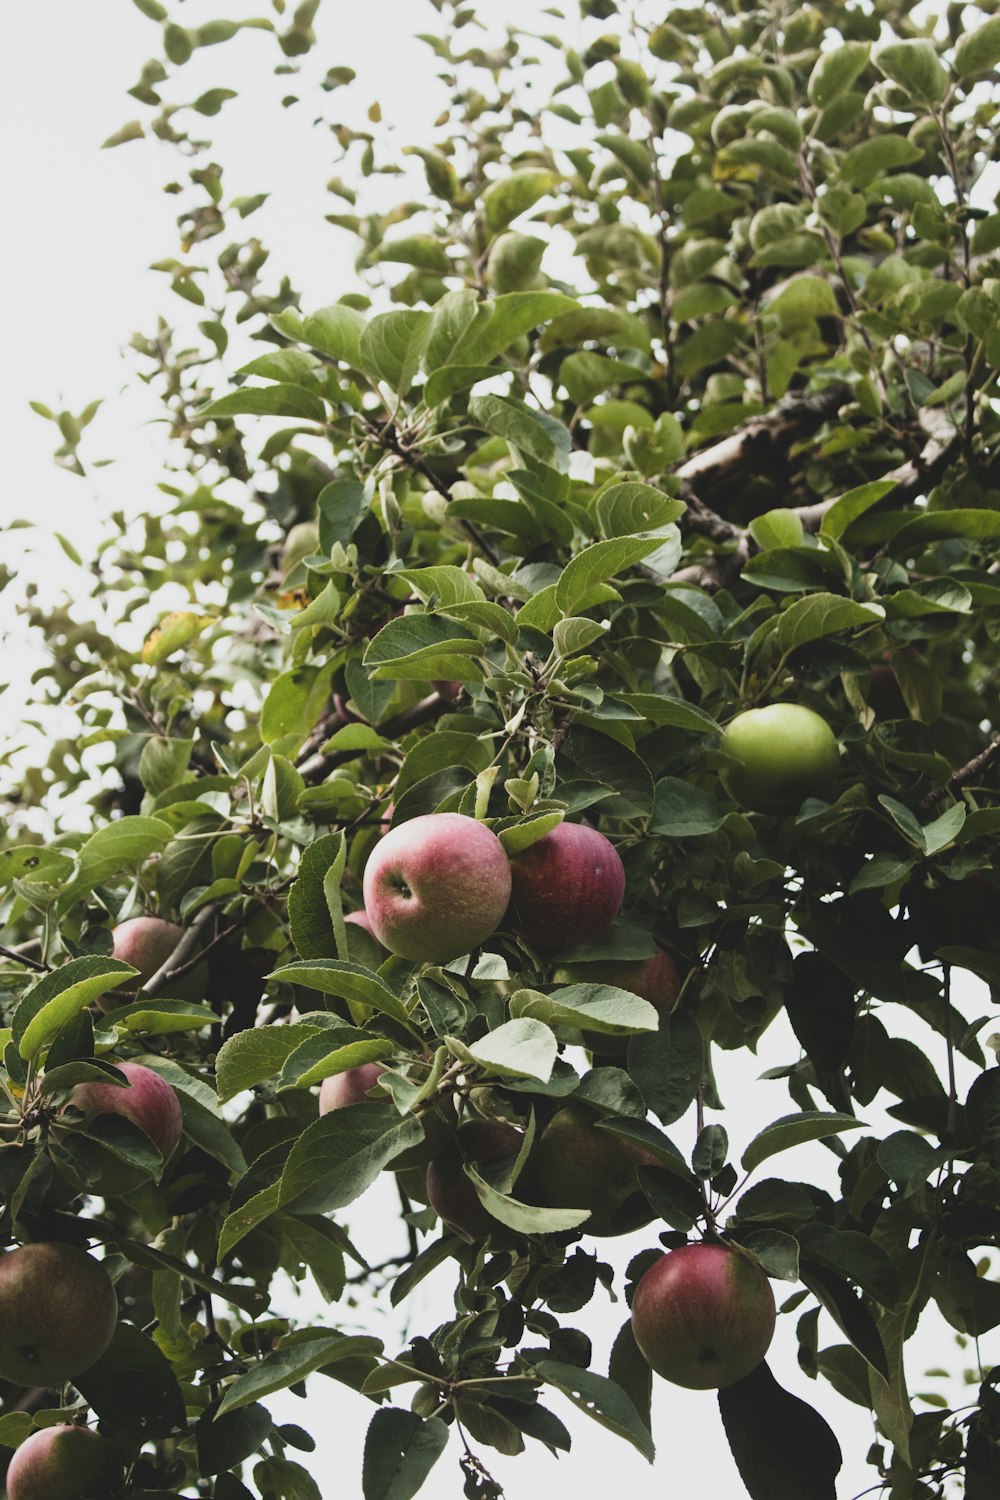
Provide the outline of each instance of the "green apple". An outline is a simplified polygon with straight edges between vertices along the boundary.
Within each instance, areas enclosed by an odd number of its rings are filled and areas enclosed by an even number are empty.
[[[654,1215],[635,1175],[638,1165],[658,1166],[657,1158],[636,1145],[597,1126],[601,1115],[583,1103],[571,1103],[558,1111],[544,1129],[529,1162],[532,1186],[541,1207],[589,1209],[591,1217],[582,1227],[584,1233],[600,1237],[627,1233],[649,1222]]]
[[[764,1360],[775,1326],[775,1301],[766,1275],[756,1262],[720,1243],[688,1244],[665,1254],[648,1269],[637,1286],[632,1303],[632,1326],[637,1344],[650,1366],[664,1379],[689,1389],[713,1389],[733,1384],[751,1373]]]
[[[115,1289],[105,1268],[80,1248],[66,1244],[41,1242],[24,1245],[0,1256],[0,1377],[21,1386],[54,1388],[84,1372],[104,1354],[116,1329],[118,1307]]]
[[[775,813],[795,809],[805,797],[821,789],[836,776],[840,756],[835,736],[824,718],[803,705],[779,703],[741,712],[725,727],[721,747],[730,761],[721,778],[735,800],[750,810]]]

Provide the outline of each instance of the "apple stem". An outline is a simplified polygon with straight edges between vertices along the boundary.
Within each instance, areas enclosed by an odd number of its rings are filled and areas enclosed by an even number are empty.
[[[709,1186],[703,1180],[700,1184],[704,1208],[706,1227],[709,1237],[716,1237],[718,1233],[715,1210],[711,1200]],[[704,1100],[705,1086],[702,1082],[698,1089],[696,1097],[696,1121],[697,1135],[700,1140],[704,1127]]]

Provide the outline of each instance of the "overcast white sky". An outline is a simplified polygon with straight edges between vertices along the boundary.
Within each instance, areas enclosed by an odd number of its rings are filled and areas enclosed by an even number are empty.
[[[132,388],[119,350],[136,328],[148,329],[168,299],[164,278],[144,268],[175,250],[174,201],[158,190],[173,168],[165,154],[154,164],[145,144],[102,153],[97,147],[139,108],[123,95],[157,40],[156,30],[125,0],[12,0],[5,9],[0,72],[0,126],[7,146],[0,169],[7,219],[0,255],[4,308],[4,357],[0,363],[0,411],[6,478],[0,497],[0,527],[21,516],[38,528],[6,534],[4,561],[23,555],[24,574],[77,591],[81,582],[50,534],[62,530],[86,557],[98,532],[99,518],[116,506],[135,516],[155,500],[153,486],[162,476],[163,448],[147,393]],[[274,95],[272,41],[249,33],[236,44],[204,53],[191,73],[192,91],[238,78],[243,97],[207,125],[227,166],[227,195],[270,189],[274,195],[260,223],[278,266],[288,269],[312,306],[331,301],[354,285],[349,238],[321,223],[322,187],[331,170],[327,142],[296,109],[284,114],[260,103]],[[735,1500],[745,1494],[727,1449],[713,1397],[658,1384],[653,1423],[661,1458],[655,1469],[555,1396],[551,1401],[574,1435],[574,1452],[557,1463],[535,1445],[514,1461],[482,1450],[487,1466],[506,1484],[508,1500],[549,1500],[555,1483],[588,1500],[615,1492],[636,1500],[662,1500],[666,1494],[707,1494]],[[322,66],[347,63],[360,74],[352,93],[359,115],[372,98],[401,126],[401,141],[421,141],[440,103],[427,52],[410,34],[433,27],[434,12],[419,0],[369,0],[364,6],[326,0],[320,26]],[[270,1403],[278,1419],[299,1422],[316,1434],[320,1451],[309,1463],[325,1496],[360,1497],[360,1454],[371,1405],[317,1376],[306,1405],[287,1395]],[[798,1056],[787,1028],[775,1027],[756,1062],[746,1054],[720,1057],[718,1071],[735,1158],[757,1130],[790,1108],[782,1083],[752,1081],[768,1067]],[[797,1370],[793,1316],[780,1319],[771,1361],[780,1381],[825,1413],[846,1455],[837,1495],[846,1500],[868,1487],[874,1476],[863,1460],[873,1434],[864,1414]],[[117,459],[86,481],[63,473],[51,463],[54,430],[27,409],[32,398],[78,410],[97,395],[111,398],[95,425],[91,456]],[[374,1261],[382,1257],[392,1231],[392,1192],[380,1183],[350,1217],[352,1233]],[[961,1364],[951,1331],[930,1320],[910,1347],[913,1369]],[[599,1369],[625,1312],[600,1296],[573,1320],[592,1333]],[[404,1332],[388,1308],[329,1309],[332,1325],[381,1332],[391,1349]],[[412,1328],[421,1332],[449,1315],[447,1268],[425,1284],[412,1311]],[[188,0],[179,14],[188,26],[225,15],[265,13],[266,2]],[[818,1169],[832,1183],[833,1158],[820,1148],[803,1148],[773,1165],[792,1177]],[[6,669],[17,700],[31,662],[7,611]],[[446,1500],[462,1494],[456,1453],[449,1450],[423,1493]],[[504,0],[501,14],[552,29],[541,0]],[[649,1230],[625,1241],[601,1242],[620,1266],[655,1238]],[[989,1009],[981,987],[969,985],[964,1004],[970,1018]],[[693,1145],[693,1124],[688,1120],[670,1132],[683,1149]],[[915,1029],[912,1034],[940,1064],[935,1037]],[[887,1019],[902,1028],[904,1013],[891,1007]],[[878,1129],[881,1111],[872,1109],[868,1121]],[[313,1303],[310,1316],[322,1322],[324,1311]],[[793,1288],[777,1285],[778,1302]],[[841,1341],[828,1326],[825,1342]]]

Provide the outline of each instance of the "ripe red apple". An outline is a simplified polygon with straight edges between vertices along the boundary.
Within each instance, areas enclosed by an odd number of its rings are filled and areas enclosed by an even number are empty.
[[[363,909],[345,914],[344,919],[346,924],[356,925],[372,937],[376,942],[378,941],[372,928],[371,922],[366,911]]]
[[[132,965],[139,971],[138,978],[129,982],[137,990],[150,980],[175,951],[184,933],[183,928],[162,918],[153,916],[139,916],[120,923],[112,931],[112,957]],[[167,984],[163,995],[196,1002],[204,997],[208,981],[208,963],[200,963],[178,979]],[[113,1010],[128,1000],[132,995],[118,991],[100,998],[99,1005],[102,1010]]]
[[[654,1371],[671,1382],[692,1389],[710,1389],[731,1385],[748,1375],[764,1360],[775,1326],[775,1302],[766,1274],[757,1264],[741,1254],[717,1242],[686,1245],[663,1255],[641,1278],[632,1302],[632,1325],[637,1344]]]
[[[464,683],[448,680],[432,680],[431,685],[444,700],[451,702],[456,701],[462,694]]]
[[[364,904],[376,939],[393,953],[415,961],[445,963],[473,950],[495,931],[507,909],[511,886],[510,865],[501,843],[491,831],[471,817],[453,813],[422,815],[392,828],[371,853],[363,875]]]
[[[533,1152],[530,1164],[533,1184],[540,1205],[549,1207],[590,1209],[591,1217],[581,1227],[584,1233],[601,1237],[627,1233],[649,1222],[654,1215],[636,1177],[637,1166],[657,1166],[657,1159],[639,1146],[598,1127],[599,1115],[583,1103],[572,1103],[559,1110],[547,1124]]]
[[[114,1287],[105,1268],[82,1249],[61,1243],[32,1243],[0,1255],[0,1377],[23,1387],[55,1387],[89,1369],[105,1352],[116,1329],[118,1306]]]
[[[369,1101],[369,1091],[375,1087],[384,1069],[379,1063],[367,1063],[326,1078],[321,1082],[319,1097],[319,1112],[321,1116],[349,1105]],[[372,1098],[380,1097],[384,1100],[387,1096],[383,1093]]]
[[[655,954],[647,958],[635,960],[611,959],[565,965],[554,971],[553,982],[560,984],[603,984],[626,990],[651,1004],[660,1016],[670,1014],[675,1008],[679,999],[682,981],[674,960],[659,948]]]
[[[498,1246],[511,1238],[511,1232],[492,1217],[483,1206],[463,1169],[465,1160],[478,1170],[516,1158],[523,1141],[523,1133],[507,1122],[499,1119],[469,1120],[459,1127],[455,1137],[443,1153],[430,1162],[427,1169],[426,1186],[428,1202],[448,1228],[470,1242],[491,1237]]]
[[[59,1424],[34,1432],[18,1447],[9,1465],[6,1478],[7,1500],[80,1500],[84,1496],[106,1497],[121,1480],[121,1468],[109,1443],[89,1428]]]
[[[517,929],[529,944],[545,953],[554,953],[577,946],[612,924],[620,912],[625,890],[625,873],[619,856],[607,838],[585,824],[563,823],[512,859],[512,893]]]
[[[128,1119],[148,1135],[166,1163],[178,1146],[183,1130],[183,1117],[180,1103],[174,1088],[154,1070],[138,1063],[127,1062],[116,1065],[116,1070],[128,1080],[129,1087],[123,1088],[112,1083],[86,1082],[75,1086],[70,1101],[90,1119],[102,1115],[112,1114]]]
[[[837,773],[840,755],[833,731],[821,716],[802,704],[778,703],[741,712],[728,723],[722,737],[722,748],[731,762],[721,775],[725,786],[736,801],[751,810],[776,813],[797,807],[805,797],[823,788]]]

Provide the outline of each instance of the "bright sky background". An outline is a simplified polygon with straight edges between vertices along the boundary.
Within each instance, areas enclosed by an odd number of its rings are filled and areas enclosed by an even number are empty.
[[[4,303],[4,357],[0,365],[0,407],[6,480],[0,499],[0,529],[22,516],[38,529],[6,533],[3,559],[51,590],[81,591],[81,579],[50,533],[62,530],[86,558],[105,514],[117,506],[132,516],[161,501],[152,487],[163,477],[163,446],[149,394],[136,388],[120,350],[135,329],[149,330],[161,308],[175,318],[182,308],[148,264],[175,251],[174,201],[158,189],[175,169],[166,149],[134,144],[102,153],[98,145],[140,108],[125,96],[158,33],[126,0],[24,0],[7,6],[0,64],[0,127],[7,145],[0,172],[8,219],[0,256]],[[271,189],[273,198],[255,223],[272,249],[275,266],[290,271],[310,306],[326,304],[355,285],[350,239],[321,222],[332,159],[326,137],[310,130],[301,106],[285,113],[267,104],[279,89],[271,73],[276,50],[270,39],[248,32],[236,43],[204,52],[188,70],[190,93],[236,79],[242,96],[206,125],[226,166],[228,196]],[[739,1499],[745,1492],[730,1458],[712,1394],[689,1393],[657,1382],[653,1429],[661,1457],[655,1469],[556,1395],[550,1401],[574,1434],[574,1451],[557,1463],[534,1443],[518,1460],[481,1450],[489,1470],[507,1486],[508,1500],[547,1500],[558,1483],[583,1500],[619,1493],[631,1500],[661,1500],[668,1493]],[[410,33],[433,28],[435,13],[419,0],[325,1],[319,27],[321,67],[349,63],[360,75],[350,94],[359,121],[372,98],[401,126],[400,143],[423,140],[441,101],[427,50]],[[314,1377],[307,1404],[287,1395],[269,1402],[278,1420],[299,1422],[316,1435],[320,1449],[307,1463],[330,1500],[360,1496],[360,1461],[370,1404],[331,1381]],[[773,1027],[756,1062],[745,1053],[717,1058],[734,1160],[758,1130],[791,1108],[782,1082],[753,1082],[765,1069],[798,1057],[786,1026]],[[873,1435],[866,1415],[796,1367],[794,1315],[779,1320],[771,1364],[781,1382],[825,1413],[846,1454],[837,1496],[849,1500],[874,1481],[864,1457]],[[78,410],[97,396],[110,398],[91,430],[90,456],[117,460],[85,481],[62,472],[51,463],[55,429],[28,410],[29,398]],[[350,1216],[353,1235],[372,1260],[383,1258],[394,1233],[392,1184],[379,1184]],[[393,1353],[407,1333],[389,1307],[324,1308],[310,1298],[309,1319],[382,1334]],[[962,1368],[953,1333],[928,1314],[908,1353],[914,1373],[938,1364]],[[8,707],[22,701],[32,658],[0,594],[0,626],[9,630],[3,656]],[[573,1320],[594,1337],[596,1369],[602,1369],[625,1308],[600,1296]],[[448,1317],[449,1272],[445,1267],[422,1287],[410,1310],[414,1332]],[[774,1170],[833,1183],[834,1157],[815,1146],[775,1161]],[[265,2],[188,0],[179,15],[190,26],[215,16],[265,13]],[[462,1494],[456,1443],[440,1463],[423,1494],[449,1500]],[[882,1019],[917,1040],[943,1069],[943,1048],[898,1007],[885,1007]],[[541,0],[504,0],[502,15],[552,29]],[[598,1245],[619,1266],[656,1239],[651,1231]],[[969,982],[962,1003],[970,1019],[989,1010],[985,991]],[[669,1132],[682,1149],[694,1145],[689,1119]],[[885,1127],[875,1106],[866,1115],[873,1129]],[[826,1323],[823,1342],[841,1342],[841,1335]],[[232,350],[225,367],[234,370],[243,358]],[[968,1399],[958,1388],[948,1393],[956,1406]],[[779,1304],[794,1287],[775,1284]],[[390,180],[389,201],[401,195]]]

